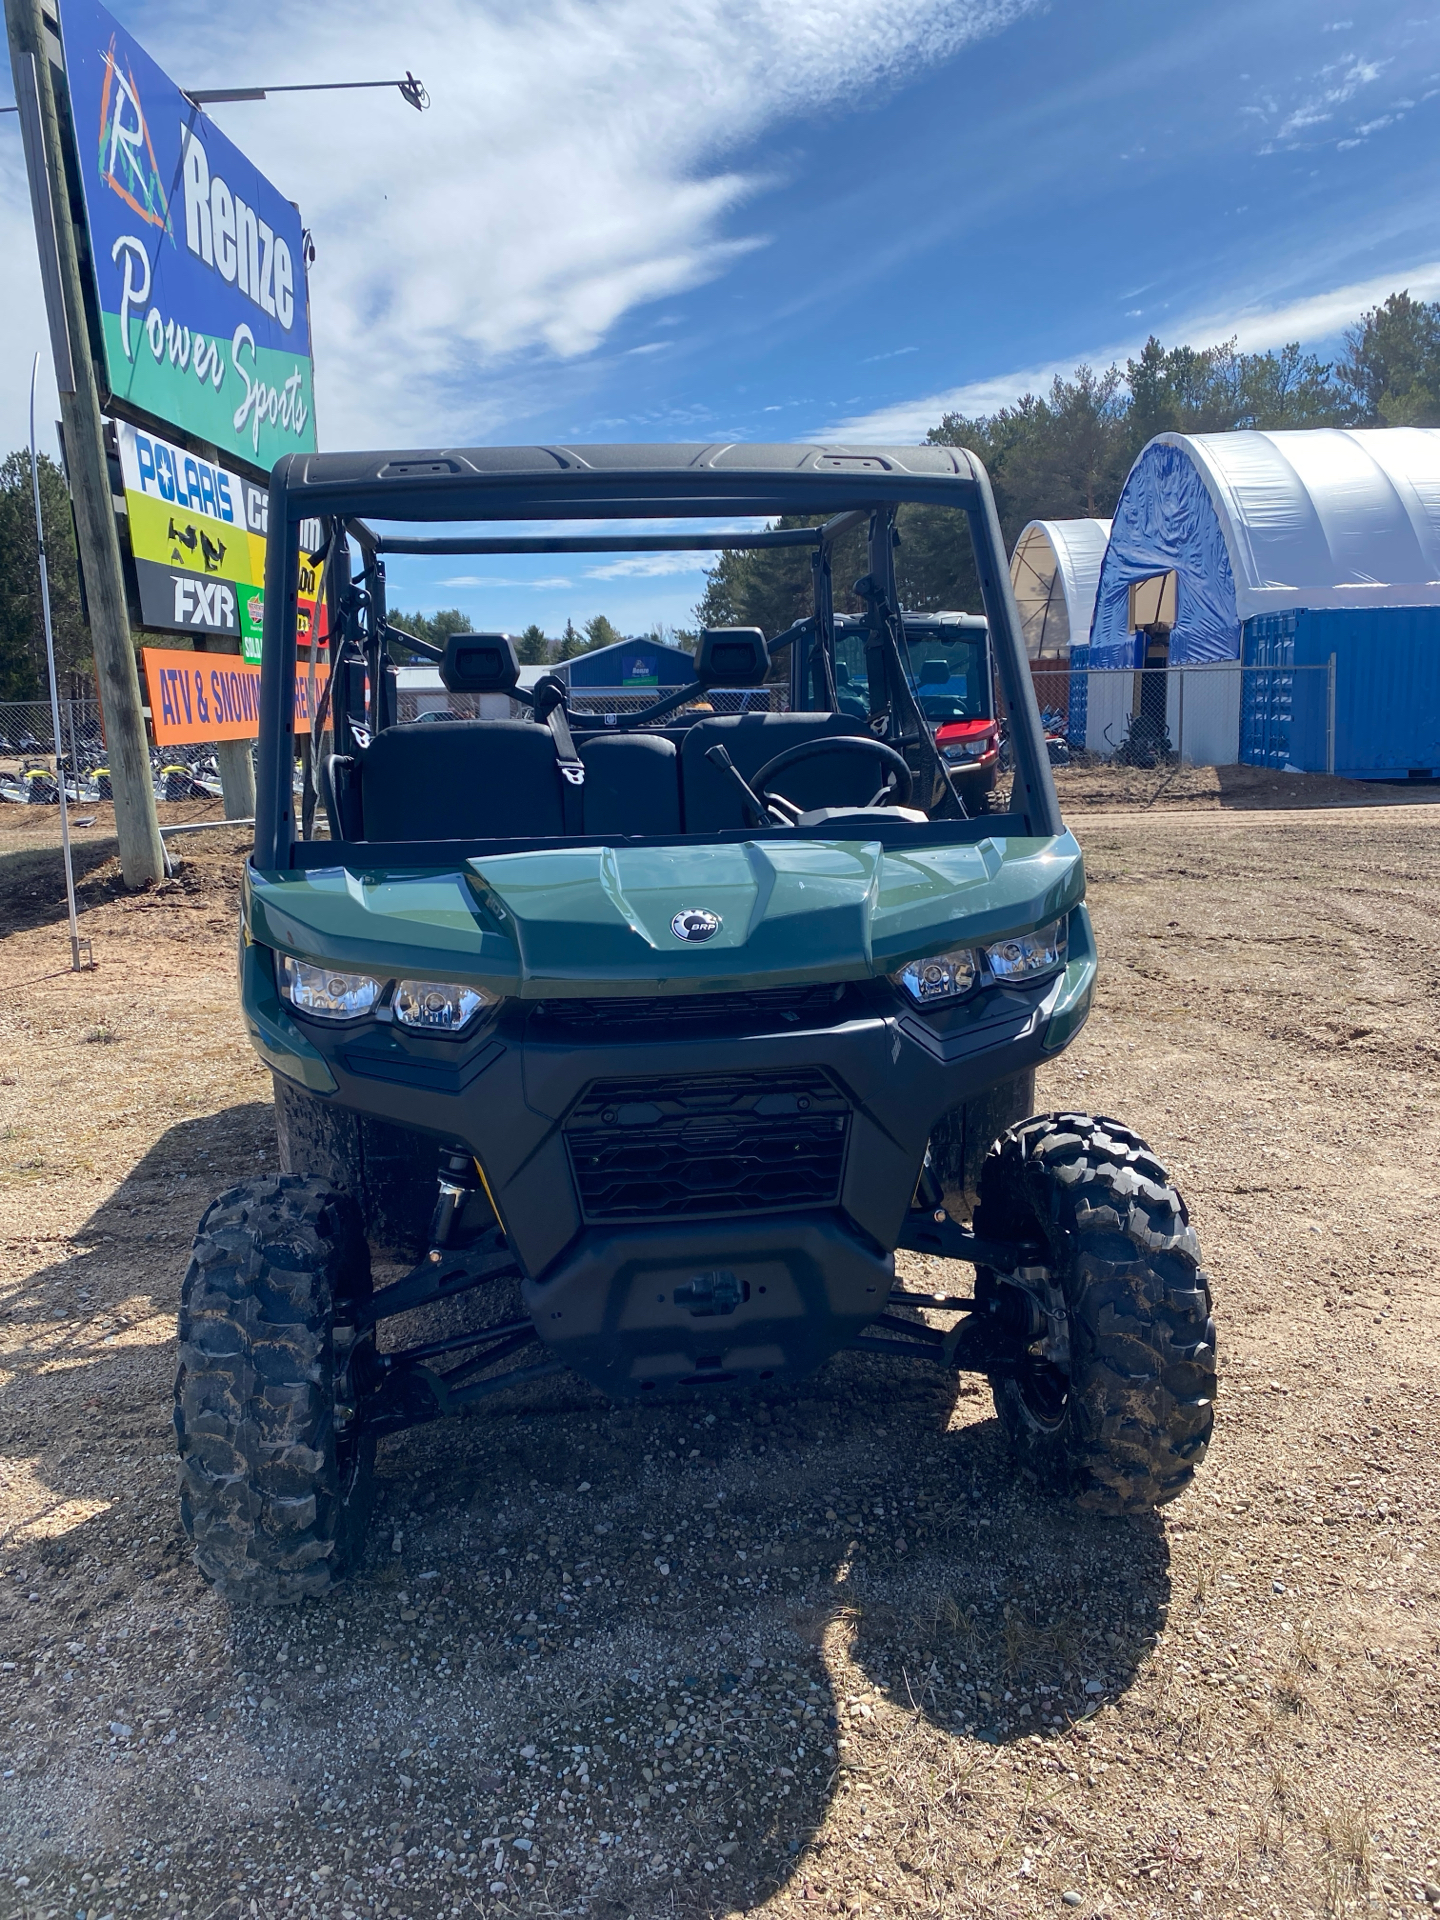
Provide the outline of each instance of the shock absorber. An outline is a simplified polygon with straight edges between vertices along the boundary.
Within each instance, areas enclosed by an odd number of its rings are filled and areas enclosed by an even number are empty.
[[[933,1167],[931,1149],[927,1146],[911,1204],[912,1208],[928,1213],[936,1221],[943,1221],[945,1217],[943,1189]]]
[[[432,1249],[442,1249],[450,1246],[467,1202],[471,1195],[481,1190],[481,1183],[473,1158],[468,1152],[457,1149],[443,1149],[439,1156],[437,1200],[429,1231],[429,1244]]]

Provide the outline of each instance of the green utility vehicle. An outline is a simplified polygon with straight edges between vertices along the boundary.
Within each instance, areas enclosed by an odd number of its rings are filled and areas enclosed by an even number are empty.
[[[289,456],[271,480],[255,847],[243,883],[239,974],[247,1031],[274,1078],[282,1172],[235,1185],[205,1213],[184,1284],[176,1397],[182,1512],[201,1570],[229,1596],[271,1603],[327,1593],[355,1562],[376,1439],[567,1368],[616,1401],[705,1396],[801,1378],[844,1349],[985,1374],[1012,1446],[1035,1477],[1105,1514],[1150,1509],[1187,1486],[1210,1438],[1216,1367],[1210,1297],[1184,1204],[1146,1144],[1117,1122],[1070,1112],[1030,1117],[1035,1069],[1070,1043],[1087,1017],[1096,967],[1080,849],[1061,822],[986,473],[969,453],[944,447],[615,446]],[[558,675],[522,694],[508,636],[464,633],[431,650],[447,687],[489,718],[398,725],[393,647],[428,652],[386,623],[387,556],[690,551],[791,546],[809,553],[813,609],[781,634],[731,628],[699,636],[692,682],[635,713],[578,713]],[[971,818],[934,740],[895,587],[896,511],[906,501],[951,510],[973,547],[1015,761],[1008,811]],[[301,565],[325,567],[334,655],[317,765],[328,837],[314,833],[294,792],[297,586]],[[867,541],[863,638],[846,618],[840,687],[831,564],[844,538]],[[970,1263],[970,1293],[928,1293],[896,1284],[899,1248]],[[371,1250],[401,1258],[399,1276],[372,1284]],[[301,555],[300,526],[319,521],[321,550]]]

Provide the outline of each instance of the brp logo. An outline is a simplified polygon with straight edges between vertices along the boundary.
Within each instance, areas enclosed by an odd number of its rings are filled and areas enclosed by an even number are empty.
[[[709,940],[721,929],[721,917],[707,910],[699,909],[682,910],[671,921],[672,931],[677,938],[686,942],[697,943]]]

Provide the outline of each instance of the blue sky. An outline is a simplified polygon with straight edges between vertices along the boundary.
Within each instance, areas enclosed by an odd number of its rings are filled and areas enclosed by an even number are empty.
[[[228,131],[303,208],[320,252],[311,280],[321,444],[332,446],[625,439],[917,439],[946,406],[989,408],[1085,358],[1101,365],[1157,334],[1198,344],[1235,334],[1250,348],[1298,338],[1324,352],[1363,307],[1397,285],[1440,296],[1440,8],[1367,0],[1364,7],[1281,0],[599,0],[437,0],[420,16],[335,2],[304,17],[272,0],[212,12],[196,37],[191,9],[154,0],[114,8],[179,81],[213,85],[417,71],[434,102],[422,118],[392,95],[343,96],[216,109]],[[402,605],[460,605],[482,626],[560,625],[603,610],[624,630],[685,621],[701,585],[698,568],[643,572],[573,561],[397,567],[393,595]],[[5,309],[0,400],[7,446],[23,434],[23,372],[43,337],[13,115],[0,125],[0,239],[20,284]]]

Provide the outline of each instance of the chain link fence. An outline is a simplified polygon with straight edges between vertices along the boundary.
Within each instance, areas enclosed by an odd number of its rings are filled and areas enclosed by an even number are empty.
[[[1317,666],[1249,666],[1234,662],[1182,667],[1122,669],[1032,665],[1032,678],[1047,732],[1077,761],[1137,766],[1245,764],[1313,772],[1335,771],[1335,663]],[[48,701],[0,703],[0,803],[56,804],[60,773]],[[101,709],[94,699],[67,699],[60,702],[60,754],[69,797],[79,803],[111,799]],[[221,786],[214,744],[187,744],[151,749],[156,798],[167,801],[219,799]],[[397,705],[400,721],[519,717],[528,711],[506,697],[401,689]],[[657,724],[668,724],[704,713],[783,712],[790,706],[787,686],[772,685],[751,689],[713,689]],[[635,714],[656,702],[658,691],[572,693],[571,710],[586,715]]]
[[[60,737],[58,754],[49,702],[0,702],[0,803],[58,805],[62,766],[68,799],[78,804],[111,800],[112,795],[101,711],[98,700],[65,699],[60,702]],[[150,757],[157,800],[173,802],[221,798],[215,743],[199,743],[152,748]]]
[[[0,761],[20,760],[29,757],[53,757],[56,751],[50,703],[46,701],[0,703]],[[61,750],[69,760],[77,762],[97,749],[103,751],[103,730],[99,702],[91,699],[61,699],[60,704],[61,728]]]
[[[1050,732],[1065,739],[1072,756],[1141,767],[1178,764],[1219,766],[1245,764],[1309,772],[1335,772],[1335,662],[1326,664],[1311,666],[1252,666],[1234,662],[1178,667],[1124,669],[1031,667],[1037,698]]]
[[[108,779],[104,779],[104,737],[98,701],[66,698],[60,702],[60,739],[57,752],[51,707],[48,701],[0,703],[0,803],[58,804],[60,767],[64,768],[69,796],[75,800],[109,798]]]

